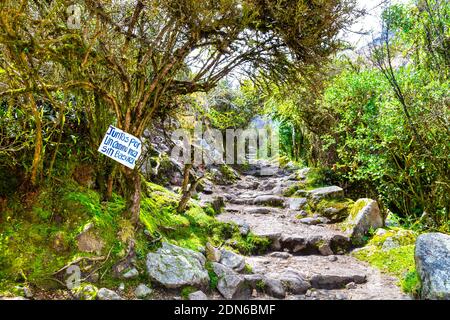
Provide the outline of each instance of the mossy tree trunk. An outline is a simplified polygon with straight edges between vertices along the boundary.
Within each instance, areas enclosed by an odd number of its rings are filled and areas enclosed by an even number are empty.
[[[134,170],[124,167],[122,171],[124,179],[124,193],[126,202],[125,213],[127,217],[131,219],[131,221],[135,226],[139,222],[140,214],[141,187],[141,178],[138,170],[136,167]]]

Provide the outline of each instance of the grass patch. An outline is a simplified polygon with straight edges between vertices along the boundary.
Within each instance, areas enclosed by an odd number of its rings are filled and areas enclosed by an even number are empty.
[[[205,266],[205,267],[208,272],[210,280],[210,284],[209,285],[210,289],[216,289],[218,284],[219,279],[216,273],[214,272],[212,264],[210,261],[208,261]]]
[[[382,271],[397,277],[400,280],[398,284],[405,293],[409,293],[416,297],[419,295],[420,282],[415,268],[414,251],[415,247],[414,243],[417,235],[414,231],[397,228],[392,230],[388,230],[385,234],[381,235],[375,236],[369,241],[367,246],[352,254],[359,259],[368,262]],[[389,238],[393,240],[400,246],[385,250],[382,249],[383,243]]]
[[[100,195],[69,180],[61,184],[44,186],[31,198],[25,203],[20,199],[9,199],[8,208],[1,213],[0,220],[4,223],[0,223],[0,276],[3,280],[0,284],[0,289],[8,287],[12,283],[31,283],[44,288],[51,288],[58,285],[52,278],[53,273],[81,255],[88,256],[92,254],[78,252],[76,237],[88,223],[93,223],[95,232],[99,234],[105,244],[102,254],[106,254],[110,250],[113,257],[121,253],[124,247],[123,243],[118,239],[117,234],[123,224],[122,212],[124,204],[120,197],[114,196],[112,201],[108,203],[100,203]]]

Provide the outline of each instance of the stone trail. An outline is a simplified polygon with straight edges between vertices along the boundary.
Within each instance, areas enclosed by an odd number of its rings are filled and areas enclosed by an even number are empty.
[[[217,217],[224,222],[234,222],[257,235],[267,237],[272,240],[270,251],[264,255],[245,257],[245,262],[251,266],[253,274],[242,276],[250,287],[256,288],[264,279],[265,290],[253,290],[253,295],[237,294],[239,284],[233,285],[238,279],[236,275],[230,275],[226,280],[231,282],[230,286],[236,288],[236,294],[227,292],[228,298],[271,299],[275,298],[294,299],[409,299],[396,284],[398,280],[382,273],[348,254],[352,247],[349,237],[328,219],[320,216],[306,217],[307,213],[303,209],[307,202],[306,196],[315,201],[325,198],[343,198],[343,190],[334,186],[308,191],[299,190],[295,193],[301,197],[289,198],[283,196],[284,192],[298,182],[297,178],[306,179],[307,170],[302,170],[296,175],[292,171],[280,169],[261,161],[249,169],[235,184],[226,186],[215,186],[211,195],[200,194],[201,201],[211,201],[212,197],[222,196],[225,202],[224,212]]]

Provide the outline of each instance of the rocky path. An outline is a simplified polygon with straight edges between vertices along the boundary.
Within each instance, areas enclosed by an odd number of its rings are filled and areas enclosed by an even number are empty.
[[[396,285],[397,279],[388,276],[349,255],[352,246],[349,237],[327,218],[315,215],[311,216],[303,209],[308,199],[300,197],[290,198],[282,196],[284,190],[297,182],[298,175],[271,166],[260,162],[257,166],[253,167],[234,184],[229,186],[215,186],[211,196],[222,195],[225,201],[225,210],[217,219],[226,222],[233,222],[257,235],[268,237],[273,241],[270,250],[266,255],[245,257],[246,263],[250,265],[254,274],[245,276],[247,281],[260,282],[264,280],[268,290],[253,290],[252,299],[282,298],[287,299],[408,299]],[[337,186],[310,191],[309,197],[334,197],[343,192]],[[300,179],[305,178],[306,171],[300,173]],[[263,169],[264,175],[259,174]]]

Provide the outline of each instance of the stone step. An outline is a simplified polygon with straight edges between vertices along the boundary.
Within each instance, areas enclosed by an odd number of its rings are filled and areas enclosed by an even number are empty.
[[[226,211],[217,217],[219,221],[228,222],[233,222],[239,225],[248,225],[253,234],[271,239],[271,250],[280,251],[284,250],[297,255],[309,255],[318,254],[323,255],[342,254],[348,251],[351,246],[350,239],[342,232],[338,230],[334,230],[331,226],[319,225],[307,225],[292,221],[299,221],[295,216],[295,212],[286,211],[285,209],[270,208],[272,211],[268,213],[256,213],[265,207],[255,207],[235,206],[232,211]],[[253,209],[255,213],[251,213]]]
[[[340,296],[344,299],[408,299],[408,296],[401,293],[399,289],[394,283],[393,278],[383,274],[378,270],[361,263],[361,262],[350,256],[331,256],[327,257],[321,256],[285,256],[277,257],[273,254],[263,256],[247,257],[246,261],[252,268],[253,272],[264,275],[269,278],[277,279],[281,279],[281,281],[289,275],[295,275],[300,278],[309,283],[310,288],[305,294],[297,295],[294,293],[287,299],[307,299],[310,297],[319,297],[325,299],[335,299]]]

